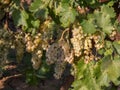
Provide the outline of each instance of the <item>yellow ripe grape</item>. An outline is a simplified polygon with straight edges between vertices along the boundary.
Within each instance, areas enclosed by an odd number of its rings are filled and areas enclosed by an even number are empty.
[[[89,60],[89,56],[87,54],[85,57],[86,60]]]
[[[114,32],[113,30],[110,36],[110,37],[114,37],[117,33],[117,31],[115,29]]]
[[[85,50],[89,49],[87,40],[85,40],[84,45],[84,49],[87,49]]]
[[[71,51],[67,56],[66,54],[65,61],[68,62],[70,64],[72,64],[74,60],[74,58],[73,51]]]
[[[41,55],[38,55],[38,58],[41,58]]]
[[[95,44],[96,50],[98,50],[102,48],[103,48],[104,45],[99,43],[97,44]]]
[[[39,55],[43,54],[42,53],[41,50],[38,50],[36,54]]]
[[[26,49],[27,52],[31,52],[32,50],[30,46],[27,46]]]
[[[32,41],[28,41],[27,44],[29,46],[33,46],[34,45]]]
[[[38,38],[37,37],[34,41],[34,43],[37,47],[38,45],[39,44],[41,40]]]
[[[11,49],[15,49],[15,45],[11,45],[10,49],[11,47]]]
[[[89,48],[92,48],[92,42],[89,38],[88,41],[87,40]]]
[[[37,39],[37,38],[41,38],[41,33],[36,33],[38,34],[34,37]]]
[[[29,34],[25,34],[25,39],[26,43],[27,41],[31,41],[31,38]]]
[[[25,39],[28,41],[32,40],[31,39],[31,37],[29,36]]]
[[[42,51],[40,50],[36,51],[36,49],[32,54],[32,60],[31,60],[33,68],[36,70],[40,67],[41,63]]]
[[[113,31],[112,32],[109,36],[111,40],[115,40],[117,38],[115,36],[117,35],[117,31],[115,30]]]
[[[89,51],[88,50],[84,50],[84,54],[89,55]]]
[[[94,59],[97,61],[98,60],[100,60],[100,57],[95,57]]]
[[[89,48],[92,48],[92,43],[89,43]]]
[[[93,39],[95,43],[99,43],[101,39],[101,36],[99,35],[93,35]]]
[[[36,53],[37,57],[40,58],[42,57],[42,51],[40,50],[39,49]]]
[[[95,46],[97,50],[100,46],[100,44],[97,44]]]
[[[31,47],[31,51],[33,52],[35,50],[36,46],[34,45],[32,46]]]

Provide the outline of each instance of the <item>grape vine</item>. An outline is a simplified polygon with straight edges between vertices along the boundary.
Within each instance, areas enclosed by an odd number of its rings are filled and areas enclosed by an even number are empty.
[[[16,58],[19,64],[24,57],[24,53],[27,52],[31,54],[32,56],[30,60],[34,72],[37,77],[41,77],[40,74],[44,75],[49,72],[53,72],[53,76],[57,79],[62,78],[68,64],[71,66],[69,70],[75,78],[74,82],[72,84],[73,89],[69,90],[105,90],[105,88],[109,87],[109,83],[111,82],[116,86],[120,85],[120,72],[119,68],[120,60],[120,23],[117,16],[118,16],[114,7],[114,3],[119,3],[119,0],[60,0],[35,0],[28,2],[26,0],[20,1],[22,0],[0,0],[0,24],[1,22],[0,29],[0,62],[7,60],[7,55],[10,48],[14,48],[16,51]],[[54,70],[49,70],[50,67],[54,67]],[[12,23],[14,27],[11,27],[11,23]],[[119,5],[118,8],[119,10]]]

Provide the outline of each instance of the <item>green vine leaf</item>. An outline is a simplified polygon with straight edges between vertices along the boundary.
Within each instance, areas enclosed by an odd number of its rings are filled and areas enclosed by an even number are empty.
[[[120,84],[120,80],[117,79],[120,77],[120,69],[119,71],[120,65],[120,56],[117,55],[117,57],[116,55],[112,61],[111,58],[108,54],[108,56],[103,57],[101,60],[95,63],[93,62],[87,63],[89,64],[83,64],[85,63],[81,60],[77,63],[76,68],[77,69],[76,78],[72,85],[73,87],[74,88],[69,90],[95,90],[95,89],[99,90],[103,90],[102,87],[105,86],[107,87],[111,84],[108,84],[112,81],[115,85],[119,85]]]
[[[107,49],[104,53],[105,56],[112,55],[113,51],[112,49]]]
[[[85,65],[82,59],[82,61],[80,62],[78,62],[77,67],[76,67],[78,71],[76,73],[77,76],[76,79],[82,79],[84,77],[83,74],[85,71],[87,67],[86,63]],[[81,69],[78,69],[79,68]]]
[[[31,10],[29,11],[36,12],[42,5],[42,1],[40,0],[34,0],[33,4],[32,2],[30,8],[29,9]]]
[[[36,21],[31,21],[32,24],[34,28],[39,28],[40,22],[39,20],[34,20]]]
[[[42,9],[38,9],[38,11],[36,11],[34,15],[35,17],[40,19],[41,20],[45,20],[48,16],[48,9],[46,8],[40,8]]]
[[[111,7],[110,7],[103,5],[100,10],[95,10],[93,14],[88,14],[87,16],[87,20],[83,20],[83,22],[81,24],[83,28],[83,31],[86,33],[96,33],[94,32],[99,30],[102,31],[107,34],[109,35],[109,33],[110,35],[113,29],[113,26],[115,26],[111,23],[113,23],[112,20],[112,18],[116,17],[115,16],[114,9]]]
[[[94,14],[96,16],[94,16],[96,20],[96,23],[99,28],[101,28],[101,30],[104,30],[102,31],[108,34],[110,34],[112,32],[113,28],[112,24],[111,23],[111,19],[108,13],[107,15],[106,12],[104,13],[105,12],[101,13],[97,11],[95,11]]]
[[[23,56],[23,61],[28,59],[29,63],[26,64],[26,72],[27,82],[33,84],[38,84],[39,78],[46,79],[52,76],[55,69],[55,76],[59,71],[62,73],[63,68],[57,68],[55,67],[59,62],[64,64],[64,62],[70,63],[71,74],[74,75],[74,81],[72,84],[72,90],[106,90],[106,88],[110,86],[110,81],[116,86],[120,85],[120,41],[116,41],[116,36],[112,38],[110,38],[114,32],[112,31],[120,32],[120,24],[116,17],[117,13],[115,6],[119,0],[88,0],[29,0],[29,2],[25,0],[9,0],[12,1],[8,4],[8,7],[4,6],[0,6],[0,28],[5,28],[2,30],[0,30],[0,46],[1,54],[0,52],[1,58],[0,56],[1,61],[6,60],[8,52],[7,50],[15,48],[17,52],[19,48],[19,41],[25,47],[21,47],[22,53],[17,53],[16,59],[21,59],[21,55],[25,55],[27,59]],[[63,55],[58,54],[65,51],[62,43],[58,43],[62,40],[68,44],[69,44],[67,48],[69,48],[68,52]],[[13,28],[19,28],[23,30],[14,34],[11,32]],[[50,57],[56,58],[55,63],[51,65],[47,65],[52,61],[47,59]],[[39,63],[39,69],[35,70],[31,67],[36,64],[38,66],[36,63]],[[52,50],[55,54],[57,50],[58,55],[51,54]],[[58,46],[62,47],[62,51],[58,48]],[[64,74],[63,75],[59,75],[61,79]],[[8,0],[1,0],[6,2]],[[11,39],[7,40],[9,36]],[[7,28],[9,30],[3,30]],[[117,38],[119,40],[119,34]],[[53,48],[49,48],[50,45]],[[115,38],[115,41],[111,41],[114,39]],[[12,41],[14,38],[15,42]],[[25,54],[26,52],[30,55]],[[79,54],[81,55],[76,55],[76,53]],[[39,60],[43,60],[39,62]],[[12,19],[14,22],[13,24]]]
[[[113,44],[118,54],[120,55],[120,43],[118,41],[114,41]]]
[[[106,5],[102,5],[104,6],[101,6],[101,13],[103,13],[105,15],[109,15],[111,17],[109,18],[114,18],[116,15],[113,8]]]
[[[60,18],[60,22],[61,22],[63,27],[67,27],[72,23],[73,23],[76,18],[77,14],[76,10],[69,6],[69,4],[63,3],[65,4],[61,4],[58,8],[59,8],[59,13],[58,11]]]
[[[91,33],[91,34],[96,32],[96,30],[95,25],[94,25],[92,20],[84,20],[81,24],[81,25],[83,29],[84,33]]]
[[[29,17],[28,13],[27,12],[23,10],[18,10],[16,8],[12,14],[13,19],[15,24],[18,26],[22,25],[23,26],[26,28],[28,28],[28,25],[27,20]]]
[[[93,63],[94,62],[87,64],[86,64],[82,61],[81,61],[76,65],[78,65],[77,69],[78,71],[77,72],[79,73],[76,74],[78,78],[76,78],[76,79],[72,85],[74,88],[70,90],[93,90],[98,89],[96,90],[101,90],[99,85],[96,83],[96,79],[94,75],[96,74],[94,74],[95,72],[94,68],[96,68]],[[96,73],[99,74],[99,73],[100,72]]]
[[[105,86],[103,85],[108,86],[109,86],[110,81],[111,81],[116,85],[120,84],[120,81],[118,79],[120,76],[120,69],[119,71],[120,63],[120,57],[119,56],[115,56],[114,60],[111,60],[110,56],[107,56],[102,59],[101,70],[102,73],[98,80],[98,81],[101,86]]]
[[[110,34],[111,33],[113,29],[112,20],[111,19],[115,17],[115,13],[113,8],[106,5],[102,5],[104,6],[101,6],[101,11],[99,12],[95,12],[96,20],[97,23],[99,27],[101,27],[104,32],[108,34]]]

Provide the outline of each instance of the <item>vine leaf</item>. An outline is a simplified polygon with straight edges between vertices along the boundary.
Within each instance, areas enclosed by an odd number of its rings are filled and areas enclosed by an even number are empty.
[[[110,34],[111,33],[113,29],[112,20],[111,19],[115,17],[114,9],[111,7],[109,7],[105,5],[101,6],[101,11],[95,11],[94,14],[94,18],[96,19],[96,23],[99,28],[103,28],[102,29],[105,33]]]
[[[83,28],[83,31],[86,33],[95,33],[95,31],[100,30],[101,30],[105,33],[109,35],[109,33],[110,35],[113,29],[113,20],[112,20],[115,16],[114,9],[111,7],[110,7],[103,5],[100,10],[95,10],[93,14],[88,14],[87,16],[87,20],[83,20],[81,24]]]
[[[107,56],[102,59],[101,70],[102,73],[98,80],[98,81],[101,86],[105,86],[103,85],[108,86],[109,86],[110,81],[111,81],[116,85],[120,84],[120,81],[118,79],[120,75],[120,69],[119,71],[120,65],[120,57],[119,56],[115,56],[114,60],[111,60],[110,56]]]
[[[105,56],[112,55],[113,51],[111,48],[109,49],[107,49],[104,53]]]
[[[118,41],[114,41],[116,42],[113,42],[113,44],[118,54],[120,54],[120,43]]]
[[[36,18],[40,18],[40,20],[45,20],[48,16],[48,12],[47,8],[40,8],[42,9],[38,9],[35,13],[34,15]]]
[[[30,11],[35,12],[40,8],[41,5],[42,7],[42,1],[40,0],[34,0],[33,4],[32,2],[30,7],[30,9],[29,7]]]
[[[101,11],[102,13],[110,16],[110,18],[114,18],[116,16],[113,8],[106,5],[104,5],[101,7]]]
[[[91,33],[91,34],[96,32],[96,30],[95,26],[92,22],[92,20],[86,21],[88,20],[84,20],[81,24],[82,27],[84,32],[87,33]]]
[[[77,66],[76,69],[77,67],[77,72],[76,73],[77,77],[75,78],[79,79],[83,78],[83,74],[85,70],[87,67],[86,63],[85,65],[83,61],[79,62],[78,62]],[[81,69],[78,69],[79,68]]]
[[[48,12],[47,5],[49,4],[50,0],[45,1],[43,0],[35,0],[35,1],[31,3],[31,5],[29,9],[31,11],[35,17],[35,18],[39,19],[38,18],[43,21],[44,20],[48,17]]]
[[[101,6],[101,13],[99,19],[97,18],[99,21],[100,19],[99,23],[100,21],[99,25],[101,22],[101,25],[100,25],[103,29],[104,32],[108,34],[110,34],[111,33],[113,29],[112,20],[111,19],[115,17],[115,13],[113,8],[106,5],[102,5],[104,6]]]
[[[102,29],[105,33],[110,34],[112,32],[113,28],[112,24],[111,23],[111,19],[109,15],[104,13],[105,12],[101,13],[97,11],[94,13],[94,18],[95,16],[97,26]]]
[[[76,80],[73,82],[72,87],[73,85],[73,89],[70,90],[93,90],[97,89],[98,90],[102,90],[103,85],[104,86],[108,87],[111,84],[108,84],[112,81],[115,85],[119,85],[120,84],[120,80],[117,79],[120,77],[120,69],[119,71],[120,65],[120,56],[116,55],[112,61],[110,55],[107,56],[103,57],[101,60],[96,63],[92,62],[88,63],[89,64],[84,64],[83,60],[81,60],[77,63],[76,68]]]
[[[94,75],[94,71],[95,73],[94,68],[94,64],[92,63],[86,64],[82,61],[84,60],[80,61],[79,61],[76,68],[77,68],[77,72],[76,76],[77,76],[75,81],[74,81],[72,85],[74,88],[71,90],[96,90],[94,89],[100,90],[100,86],[96,83],[96,79]],[[97,74],[99,74],[98,72]],[[98,71],[98,68],[97,69]]]
[[[40,22],[39,20],[34,20],[36,21],[31,21],[31,24],[34,26],[32,27],[39,28]]]
[[[15,9],[13,13],[12,14],[13,19],[15,24],[18,26],[22,25],[23,26],[26,28],[28,27],[27,20],[29,17],[29,16],[26,11],[22,10],[21,11],[16,9]]]
[[[63,27],[67,27],[72,23],[73,23],[77,15],[77,14],[76,10],[72,8],[67,4],[63,4],[59,7],[61,7],[60,10],[59,14],[60,16],[60,22],[61,22]]]

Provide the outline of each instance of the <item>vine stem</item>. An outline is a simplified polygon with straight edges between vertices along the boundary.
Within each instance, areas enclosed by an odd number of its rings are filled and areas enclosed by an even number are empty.
[[[68,27],[67,29],[63,31],[61,36],[59,40],[60,41],[62,41],[65,33],[70,30],[69,29]]]

